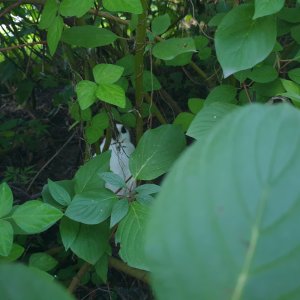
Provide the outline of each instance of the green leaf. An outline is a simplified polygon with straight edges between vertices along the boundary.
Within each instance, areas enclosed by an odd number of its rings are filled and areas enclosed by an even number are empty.
[[[77,99],[80,106],[81,110],[83,110],[91,106],[96,100],[97,99],[95,93],[96,93],[97,85],[96,83],[86,80],[81,80],[76,86]]]
[[[156,35],[160,35],[164,33],[168,29],[171,24],[171,22],[170,18],[168,14],[164,14],[156,17],[152,20],[151,25],[152,32]]]
[[[99,84],[99,85],[96,91],[96,96],[101,100],[107,103],[115,105],[119,107],[124,108],[126,107],[126,100],[125,93],[123,89],[123,88],[116,84]]]
[[[197,50],[201,50],[205,48],[206,48],[207,44],[208,46],[209,41],[207,37],[203,36],[195,36],[194,38],[195,46]]]
[[[190,53],[184,53],[177,55],[174,59],[165,61],[165,64],[168,66],[183,66],[189,64],[191,60],[193,53],[189,52]]]
[[[88,12],[91,7],[93,7],[94,3],[94,1],[92,0],[83,0],[85,1],[79,0],[63,0],[60,4],[59,9],[59,13],[63,16],[68,17],[75,16],[79,18],[83,16],[84,14]]]
[[[160,42],[155,45],[152,50],[152,54],[157,58],[164,60],[170,60],[181,54],[191,52],[196,52],[195,44],[193,39],[191,38],[170,38],[170,39],[163,41]]]
[[[137,194],[136,197],[136,201],[143,205],[151,206],[154,200],[154,197],[150,195],[142,194]]]
[[[49,49],[50,55],[53,56],[56,51],[58,44],[59,41],[61,37],[64,25],[62,17],[58,16],[57,15],[48,29],[47,38],[47,42]]]
[[[6,182],[3,182],[0,186],[0,218],[6,216],[11,211],[13,204],[13,196],[12,192],[10,188]]]
[[[38,252],[40,253],[34,253],[30,256],[29,261],[29,266],[34,267],[36,268],[44,271],[47,272],[53,269],[57,266],[58,262],[58,261],[48,254],[43,252]]]
[[[0,255],[3,256],[8,256],[10,253],[12,248],[13,242],[13,233],[14,235],[13,229],[11,225],[8,221],[2,220],[0,218]]]
[[[161,85],[157,78],[154,74],[147,70],[144,70],[143,77],[143,90],[146,92],[150,92],[155,90],[159,90],[161,89]],[[135,88],[135,81],[133,81],[133,85]]]
[[[115,11],[122,12],[126,12],[134,14],[140,14],[143,12],[143,8],[140,0],[113,0],[115,1],[107,0],[103,0],[103,4],[104,8],[110,11],[115,12]]]
[[[109,225],[105,222],[95,225],[89,225],[81,224],[80,227],[79,232],[75,240],[71,246],[71,250],[80,258],[90,263],[91,264],[95,264],[99,259],[107,250],[109,246]]]
[[[108,255],[106,254],[104,254],[97,262],[95,265],[95,269],[96,273],[105,284],[107,282],[108,264]]]
[[[285,0],[255,0],[255,15],[254,13],[253,19],[277,13],[278,12],[283,8]]]
[[[117,174],[110,172],[103,172],[105,173],[101,173],[100,177],[107,183],[115,187],[120,188],[127,186],[124,180],[124,179]]]
[[[103,189],[96,192],[87,192],[75,195],[71,203],[66,210],[65,215],[71,219],[85,224],[97,224],[107,219],[110,215],[114,204],[117,199],[116,195],[108,189]]]
[[[148,216],[149,212],[149,208],[143,205],[136,202],[134,202],[129,206],[129,211],[125,218],[121,221],[118,227],[116,234],[116,242],[120,244],[120,248],[119,255],[129,266],[140,269],[149,270],[149,266],[147,264],[144,250],[145,240],[145,226]]]
[[[252,18],[254,11],[253,6],[244,4],[232,9],[222,20],[222,21],[218,27],[215,38],[215,44],[217,56],[223,70],[224,76],[227,77],[236,72],[250,68],[262,61],[270,54],[274,47],[276,40],[276,18],[273,16],[266,16],[266,17],[253,20]]]
[[[299,295],[300,259],[298,231],[300,224],[300,187],[297,176],[300,172],[300,162],[299,158],[300,144],[299,128],[300,124],[300,112],[289,105],[266,106],[253,104],[236,110],[219,123],[204,142],[198,141],[179,159],[162,186],[162,190],[155,202],[146,236],[147,243],[146,247],[152,275],[154,289],[159,299],[221,299],[225,300],[280,299],[297,299]],[[274,285],[274,278],[281,283]]]
[[[187,135],[196,139],[197,140],[203,140],[211,131],[222,119],[225,116],[232,111],[238,107],[232,104],[219,102],[216,102],[209,105],[205,105],[203,109],[197,114],[190,126],[187,132]]]
[[[97,28],[96,26],[88,25],[83,26],[75,26],[64,30],[62,37],[62,41],[72,45],[82,47],[89,48],[93,48],[108,45],[114,42],[118,37],[112,32],[106,29],[102,28]]]
[[[289,78],[295,82],[299,84],[300,84],[300,68],[297,68],[290,70],[288,73]]]
[[[104,187],[104,182],[100,176],[101,173],[109,170],[110,155],[110,151],[107,151],[93,158],[79,168],[75,175],[75,190],[76,194],[78,194],[87,191],[96,191]]]
[[[252,80],[256,82],[262,83],[266,83],[274,81],[276,78],[277,80],[278,75],[277,71],[270,65],[261,65],[263,66],[258,66],[254,67],[252,71],[248,73],[248,77]]]
[[[107,113],[106,112],[103,112],[96,114],[92,119],[91,123],[93,127],[97,127],[102,129],[106,129],[109,125],[109,118]]]
[[[63,287],[54,281],[49,279],[48,274],[47,276],[41,272],[37,273],[36,270],[32,269],[20,264],[2,264],[0,267],[0,283],[1,297],[2,299],[17,300],[41,300],[39,299],[48,300],[58,299],[61,300],[70,300],[75,299]]]
[[[71,198],[68,192],[65,188],[49,179],[48,180],[48,187],[51,195],[55,201],[64,206],[66,206],[70,204],[71,202]]]
[[[64,214],[58,209],[48,204],[41,202],[37,200],[29,200],[15,209],[12,215],[12,218],[19,227],[23,230],[29,234],[39,233],[45,231],[59,220]]]
[[[21,246],[17,244],[13,244],[10,253],[9,252],[8,256],[0,256],[0,263],[9,262],[11,262],[17,260],[23,254],[25,249]]]
[[[181,129],[175,125],[163,125],[157,128],[148,130],[144,133],[135,150],[129,158],[129,168],[134,178],[142,180],[151,180],[156,178],[168,171],[170,167],[185,147],[185,138]]]
[[[191,98],[189,99],[188,100],[188,105],[189,109],[192,113],[197,114],[202,108],[204,104],[204,103],[203,99],[197,98]]]
[[[294,8],[284,7],[280,12],[278,15],[279,19],[281,19],[287,22],[292,23],[299,23],[300,21],[300,8],[298,7]]]
[[[161,188],[159,185],[153,184],[144,184],[142,185],[141,185],[136,188],[135,187],[135,192],[140,193],[138,194],[148,195],[155,194],[159,192]]]
[[[294,40],[299,44],[300,44],[300,35],[299,31],[300,29],[300,25],[298,25],[291,28],[291,35]]]
[[[121,199],[115,203],[112,209],[111,217],[110,222],[110,228],[111,228],[118,223],[125,217],[128,212],[129,208],[128,200],[126,199]]]
[[[216,102],[228,103],[232,103],[236,102],[236,95],[237,91],[235,87],[231,85],[227,85],[223,84],[225,85],[220,85],[216,87],[211,91],[206,99],[204,104],[207,105]]]
[[[66,217],[63,217],[60,222],[59,230],[64,247],[66,251],[69,249],[75,240],[79,231],[80,225],[80,223],[74,221]]]
[[[173,123],[173,124],[181,126],[181,129],[185,132],[187,131],[194,117],[194,114],[187,112],[180,112],[176,117]]]
[[[41,29],[48,29],[53,23],[57,15],[58,8],[58,4],[56,0],[47,0],[44,7],[42,12],[40,21],[38,26],[40,30]]]
[[[93,69],[93,75],[96,82],[96,83],[101,84],[112,84],[119,80],[124,72],[124,68],[120,66],[111,64],[97,64]]]
[[[85,137],[87,141],[87,143],[91,144],[95,143],[103,136],[104,132],[102,128],[95,126],[91,124],[91,126],[86,127],[85,130]]]

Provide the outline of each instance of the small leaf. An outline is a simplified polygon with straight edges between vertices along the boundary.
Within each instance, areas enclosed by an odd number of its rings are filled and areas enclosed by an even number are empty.
[[[144,251],[145,239],[145,226],[149,212],[149,208],[134,201],[130,206],[129,211],[125,218],[121,221],[118,227],[116,234],[116,242],[120,243],[120,248],[119,255],[129,266],[140,269],[149,270],[146,260]]]
[[[163,125],[158,128],[147,130],[140,140],[135,150],[129,158],[129,168],[134,178],[144,180],[150,180],[154,179],[168,171],[172,164],[176,159],[185,147],[185,138],[181,129],[174,125]]]
[[[216,87],[211,91],[206,99],[204,104],[207,105],[216,102],[221,102],[232,103],[236,102],[235,96],[236,98],[237,91],[235,87],[231,85],[227,85],[223,84],[225,85],[220,85]]]
[[[104,132],[102,128],[95,126],[92,123],[91,126],[87,126],[85,129],[85,132],[84,132],[87,143],[92,144],[97,142],[103,136]]]
[[[276,18],[273,16],[267,16],[253,20],[254,7],[252,5],[242,4],[232,9],[222,20],[216,32],[215,41],[216,53],[223,70],[224,76],[227,77],[232,74],[242,70],[249,69],[265,59],[270,54],[274,47],[276,40]]]
[[[29,234],[39,233],[45,231],[59,220],[64,214],[58,209],[48,204],[41,202],[37,200],[30,200],[19,206],[15,210],[12,215],[12,218],[20,228]]]
[[[14,234],[12,226],[8,221],[2,220],[0,218],[0,255],[3,256],[8,256],[10,253],[12,248],[13,242],[13,234]]]
[[[25,249],[21,246],[17,244],[13,244],[10,253],[9,252],[8,256],[0,256],[0,263],[6,262],[11,262],[15,261],[19,258],[20,258],[22,254],[23,254]]]
[[[105,284],[107,282],[108,264],[108,255],[105,253],[97,262],[95,265],[95,269],[96,273]]]
[[[159,192],[161,188],[159,185],[153,184],[144,184],[139,186],[135,189],[135,193],[136,192],[140,194],[146,195],[150,195],[155,194]]]
[[[66,206],[70,204],[71,202],[71,198],[69,194],[66,189],[65,189],[60,185],[56,183],[49,179],[48,180],[48,187],[51,195],[55,201],[64,206]]]
[[[102,112],[97,114],[93,117],[91,122],[93,127],[97,127],[102,129],[106,129],[109,125],[109,118],[107,113],[106,112]]]
[[[0,186],[0,218],[6,216],[11,210],[13,206],[13,196],[12,192],[10,188],[6,182],[3,182]]]
[[[63,41],[71,45],[88,48],[93,48],[108,45],[114,42],[118,37],[112,32],[106,29],[102,28],[97,28],[96,26],[88,25],[82,26],[74,26],[63,31],[62,40]]]
[[[106,189],[103,189],[96,192],[87,192],[75,195],[71,203],[66,210],[65,215],[71,219],[85,224],[97,224],[107,219],[110,215],[114,204],[117,200],[116,195],[112,192]]]
[[[120,188],[125,187],[126,185],[126,184],[123,178],[122,178],[117,174],[110,172],[103,172],[105,173],[101,173],[100,176],[105,182],[115,187]]]
[[[58,4],[56,0],[47,0],[44,6],[41,17],[38,27],[40,28],[38,29],[48,29],[53,23],[57,15],[58,8]]]
[[[248,73],[248,77],[252,80],[256,82],[262,83],[266,83],[274,81],[276,78],[277,80],[278,75],[277,71],[272,66],[268,65],[261,65],[263,66],[258,66],[254,67],[252,71]]]
[[[204,104],[204,103],[203,99],[197,98],[191,98],[189,99],[188,100],[188,105],[189,109],[192,113],[197,114],[202,108]]]
[[[119,107],[124,108],[126,107],[126,100],[125,93],[122,87],[119,86],[115,84],[99,84],[99,85],[96,91],[96,96],[101,100],[107,103],[115,105]]]
[[[152,50],[153,55],[157,58],[165,60],[170,60],[181,54],[189,52],[196,52],[194,41],[192,38],[170,38],[170,39],[160,42],[155,45]]]
[[[80,228],[77,236],[75,240],[71,246],[71,250],[80,258],[90,263],[90,264],[94,264],[102,257],[109,247],[109,228],[108,223],[104,222],[96,225],[90,225],[80,224]]]
[[[114,204],[111,215],[110,224],[110,228],[111,228],[118,223],[125,217],[128,212],[129,208],[128,200],[126,199],[122,199],[120,200],[119,200]]]
[[[58,44],[59,41],[61,37],[64,25],[62,17],[58,16],[57,16],[53,21],[49,28],[48,29],[47,38],[47,42],[49,49],[50,55],[53,56],[56,51]]]
[[[170,18],[168,14],[164,14],[156,17],[152,20],[151,25],[152,32],[156,35],[160,35],[162,34],[168,29],[171,24],[171,22]]]
[[[140,14],[143,12],[143,8],[141,2],[141,0],[113,0],[115,1],[107,0],[103,0],[103,7],[109,11],[116,12],[114,11],[122,12],[126,12],[134,14]]]
[[[66,251],[70,248],[72,244],[75,240],[79,231],[80,223],[74,221],[66,217],[63,217],[60,222],[59,230],[64,247]]]
[[[277,13],[278,12],[283,8],[285,0],[255,0],[255,15],[254,13],[253,19]]]
[[[39,252],[41,253],[35,253],[30,256],[29,261],[29,266],[34,267],[36,268],[44,271],[47,272],[53,269],[57,266],[58,262],[58,261],[48,254],[43,252]]]
[[[83,0],[85,1],[79,0],[64,0],[60,3],[59,10],[60,14],[63,16],[68,17],[75,16],[79,18],[83,16],[84,14],[88,12],[90,8],[94,5],[94,1],[92,0]]]
[[[290,70],[288,73],[289,78],[295,82],[299,84],[300,84],[300,68],[297,68]]]
[[[194,114],[187,112],[180,112],[176,117],[173,123],[173,124],[181,126],[182,130],[185,132],[187,131],[194,117]]]
[[[96,83],[101,84],[112,84],[119,80],[124,72],[124,68],[120,66],[111,64],[97,64],[93,69],[93,75]]]
[[[92,105],[96,100],[97,99],[95,93],[96,93],[97,85],[96,83],[86,80],[81,80],[76,86],[77,99],[81,109],[83,110],[86,109]]]
[[[136,197],[136,201],[143,205],[151,206],[154,201],[154,197],[150,195],[142,194],[137,194]]]

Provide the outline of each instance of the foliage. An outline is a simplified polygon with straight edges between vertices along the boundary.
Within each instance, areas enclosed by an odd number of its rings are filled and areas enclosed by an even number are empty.
[[[298,241],[296,234],[299,191],[296,180],[299,164],[297,159],[300,88],[299,72],[300,34],[300,1],[265,0],[229,1],[183,1],[134,0],[102,1],[38,0],[17,2],[1,1],[0,52],[0,94],[7,116],[0,114],[0,153],[6,163],[0,166],[5,172],[0,188],[0,262],[24,261],[42,273],[41,284],[54,293],[52,297],[57,298],[56,289],[45,276],[45,271],[53,275],[74,291],[79,283],[97,285],[106,282],[109,265],[146,281],[140,270],[152,271],[154,289],[158,299],[291,299],[296,299],[300,291],[297,283],[299,258],[297,253]],[[43,143],[57,124],[56,114],[67,119],[67,129],[83,143],[83,165],[66,179],[57,181],[58,174],[45,181],[41,195],[30,197],[30,189],[39,173],[30,181],[35,163],[15,167],[10,164],[9,153],[21,153],[25,146],[36,154],[38,145]],[[121,195],[105,188],[110,185],[122,190],[130,178],[124,179],[110,171],[111,152],[107,151],[115,132],[116,122],[132,129],[136,148],[129,159],[130,172],[139,185]],[[6,273],[17,281],[19,277],[35,278],[36,274],[22,266],[14,266],[10,274],[9,266],[0,264],[0,286]],[[291,105],[253,105],[252,102],[267,103],[274,96],[291,98]],[[13,193],[17,181],[23,185],[30,183],[21,202]],[[27,252],[30,235],[38,246]],[[281,284],[274,288],[271,284],[274,277],[281,278]],[[161,176],[170,171],[160,192]],[[40,116],[40,107],[47,106],[47,113]],[[42,106],[39,99],[41,93],[46,95]],[[186,145],[195,140],[194,144],[185,152]],[[45,165],[45,167],[57,156],[57,152]],[[29,286],[23,285],[24,293],[28,292]],[[18,114],[17,107],[25,111]],[[10,293],[11,285],[4,292]]]

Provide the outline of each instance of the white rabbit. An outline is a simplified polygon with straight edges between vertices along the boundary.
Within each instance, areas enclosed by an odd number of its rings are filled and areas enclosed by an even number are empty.
[[[131,142],[130,134],[128,130],[121,124],[116,124],[116,137],[111,139],[111,144],[110,142],[109,150],[111,150],[110,171],[118,175],[125,181],[126,181],[127,189],[121,189],[118,193],[118,195],[123,195],[125,196],[136,187],[136,181],[131,177],[132,175],[129,169],[129,158],[132,153],[135,149],[135,146]],[[107,183],[105,187],[115,192],[119,189],[118,188]],[[105,138],[100,146],[101,152],[105,144]]]

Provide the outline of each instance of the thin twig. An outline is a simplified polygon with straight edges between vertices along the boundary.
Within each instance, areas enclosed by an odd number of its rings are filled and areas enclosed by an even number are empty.
[[[76,289],[80,282],[82,278],[89,270],[91,266],[91,264],[87,262],[85,262],[81,267],[75,276],[73,277],[71,282],[68,288],[68,291],[71,293],[73,293]]]
[[[47,44],[47,42],[45,41],[38,41],[40,42],[36,42],[21,44],[12,46],[3,48],[0,48],[0,52],[8,51],[13,49],[26,47],[29,46],[41,44]]]
[[[73,132],[73,133],[68,139],[54,155],[46,162],[34,177],[31,181],[27,188],[27,191],[29,191],[35,181],[42,172],[54,159],[65,147],[68,143],[72,140],[76,133],[76,131]]]
[[[21,0],[18,1],[9,6],[0,13],[0,18],[4,16],[4,15],[12,10],[16,7],[22,4],[23,1]]]

